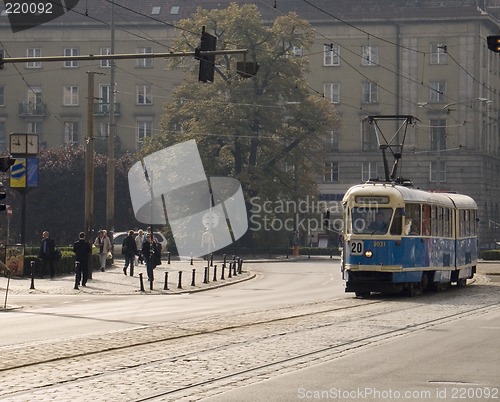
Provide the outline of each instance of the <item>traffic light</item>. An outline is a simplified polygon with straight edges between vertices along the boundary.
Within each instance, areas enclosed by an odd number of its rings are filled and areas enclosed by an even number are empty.
[[[199,73],[199,81],[205,82],[209,81],[214,82],[215,60],[215,55],[200,55],[200,51],[216,51],[216,46],[217,38],[214,36],[205,32],[205,26],[202,30],[200,46],[195,49],[195,59],[200,60]]]
[[[4,157],[0,157],[0,171],[5,172],[9,171],[10,167],[15,163],[15,159],[8,156]]]
[[[238,74],[244,78],[249,78],[256,75],[260,67],[259,63],[253,62],[237,62],[237,74]]]
[[[493,36],[488,36],[487,39],[487,43],[489,50],[490,50],[496,53],[500,53],[500,35],[495,35]]]

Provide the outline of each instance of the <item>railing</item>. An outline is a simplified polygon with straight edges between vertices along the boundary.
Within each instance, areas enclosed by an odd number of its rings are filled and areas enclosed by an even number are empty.
[[[23,117],[28,116],[41,116],[43,117],[47,115],[47,110],[45,105],[43,104],[34,103],[30,102],[23,102],[19,104],[19,116]]]
[[[94,109],[93,111],[95,116],[105,116],[109,115],[110,108],[110,104],[108,103],[94,103]],[[116,116],[120,116],[120,103],[115,103],[114,115]]]

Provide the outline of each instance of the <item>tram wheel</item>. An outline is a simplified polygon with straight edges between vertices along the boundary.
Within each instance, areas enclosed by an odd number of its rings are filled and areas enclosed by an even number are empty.
[[[370,296],[370,292],[368,291],[356,291],[355,293],[356,297],[358,297],[363,298],[368,297]]]
[[[462,278],[457,281],[457,287],[465,287],[467,283],[467,279],[466,278]]]

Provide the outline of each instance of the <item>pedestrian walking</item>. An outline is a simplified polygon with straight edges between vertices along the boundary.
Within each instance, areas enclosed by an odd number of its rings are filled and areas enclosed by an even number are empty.
[[[133,276],[134,272],[134,265],[135,259],[137,252],[137,248],[136,241],[134,237],[134,230],[129,230],[128,234],[123,241],[122,246],[122,253],[125,259],[125,266],[123,269],[124,274],[127,275],[127,269],[130,264],[130,276]]]
[[[42,259],[41,274],[42,279],[47,272],[47,266],[49,269],[50,278],[53,279],[55,275],[55,271],[54,262],[56,258],[56,245],[54,240],[50,236],[48,231],[44,231],[42,234],[42,239],[39,251],[38,257]]]
[[[142,246],[144,242],[145,238],[144,233],[142,229],[138,230],[138,234],[135,239],[136,245],[136,247],[138,251],[137,258],[137,263],[138,265],[144,263],[144,259],[142,253]]]
[[[81,285],[85,287],[88,279],[88,273],[89,257],[92,251],[92,248],[90,242],[86,241],[84,232],[80,232],[79,236],[79,240],[75,242],[73,246],[73,250],[75,254],[75,262],[79,263],[74,265],[76,265],[76,284]]]
[[[104,272],[106,265],[106,261],[108,253],[112,251],[112,247],[110,239],[107,235],[107,231],[103,229],[98,231],[98,237],[94,240],[94,245],[99,248],[99,256],[100,266],[101,272]]]
[[[154,266],[154,246],[152,238],[151,233],[146,233],[146,240],[143,244],[142,248],[142,252],[146,265],[146,269],[148,277],[148,281],[151,282],[154,280],[154,276],[153,272]]]

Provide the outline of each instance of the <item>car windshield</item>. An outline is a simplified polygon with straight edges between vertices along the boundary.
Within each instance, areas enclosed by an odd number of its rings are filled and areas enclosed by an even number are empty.
[[[352,214],[352,233],[357,234],[387,234],[388,229],[392,214],[392,208],[378,208],[354,207],[351,212]]]

